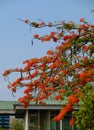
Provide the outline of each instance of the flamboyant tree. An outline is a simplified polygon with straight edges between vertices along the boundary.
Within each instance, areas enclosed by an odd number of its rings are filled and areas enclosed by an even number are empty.
[[[93,88],[94,76],[94,25],[90,24],[83,19],[85,18],[81,18],[79,24],[77,24],[72,21],[69,22],[63,21],[52,23],[51,22],[46,24],[46,23],[42,21],[38,23],[39,22],[31,22],[28,20],[24,20],[24,22],[28,24],[31,28],[41,28],[39,29],[46,27],[50,29],[48,30],[54,29],[54,31],[50,31],[50,33],[48,34],[43,35],[35,34],[33,35],[33,39],[32,43],[35,40],[39,40],[44,43],[44,42],[48,42],[51,41],[55,43],[57,43],[55,48],[52,51],[51,49],[47,51],[47,55],[44,56],[39,58],[34,58],[23,61],[24,67],[22,68],[17,68],[6,70],[3,74],[3,76],[7,76],[11,74],[12,73],[19,73],[19,77],[12,82],[8,81],[9,82],[8,87],[14,93],[15,93],[17,88],[21,88],[23,87],[25,88],[24,92],[24,96],[18,99],[20,103],[26,107],[28,106],[31,100],[38,103],[42,103],[42,100],[47,98],[48,97],[49,97],[55,93],[54,98],[54,100],[60,100],[65,101],[65,105],[62,108],[59,113],[53,120],[58,121],[64,117],[68,112],[72,112],[75,105],[76,106],[80,106],[81,104],[81,100],[82,98],[87,96],[87,93],[84,92],[84,88],[89,85]],[[71,119],[70,124],[71,125],[74,123],[77,118],[76,117]],[[34,94],[34,92],[38,92]]]

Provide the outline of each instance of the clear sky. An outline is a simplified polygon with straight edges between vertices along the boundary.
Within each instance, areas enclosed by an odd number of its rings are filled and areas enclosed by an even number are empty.
[[[94,13],[90,13],[92,12],[90,10],[94,9],[94,0],[0,0],[0,100],[17,100],[17,98],[21,96],[21,90],[16,93],[14,98],[13,95],[12,97],[11,91],[7,89],[7,82],[5,82],[2,76],[3,71],[10,68],[22,67],[22,61],[29,58],[38,57],[45,55],[47,49],[51,48],[52,44],[46,43],[48,44],[41,43],[41,44],[37,42],[32,47],[31,44],[31,34],[29,26],[18,20],[18,18],[26,19],[30,19],[32,21],[36,21],[40,19],[47,22],[52,21],[66,20],[67,21],[74,20],[72,21],[79,22],[80,17],[84,17],[88,22],[93,23],[94,23]],[[37,34],[37,30],[33,30],[36,32]]]

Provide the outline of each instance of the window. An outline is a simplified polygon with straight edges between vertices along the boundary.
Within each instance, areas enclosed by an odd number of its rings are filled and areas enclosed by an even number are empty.
[[[69,124],[70,118],[71,120],[71,115],[67,115],[67,117],[66,115],[62,121],[62,130],[72,130],[72,128]]]
[[[29,130],[37,130],[38,128],[38,114],[35,112],[29,115]]]
[[[52,111],[50,114],[50,130],[60,130],[60,122],[57,122],[53,121],[53,119],[58,113],[56,111]]]
[[[9,116],[7,115],[1,115],[0,118],[0,127],[5,128],[9,128]]]
[[[70,126],[69,123],[72,115],[70,114],[72,113],[67,114],[64,118],[64,119],[58,122],[56,122],[52,120],[58,113],[57,112],[59,111],[51,111],[50,114],[50,130],[76,130],[78,129],[74,126]]]

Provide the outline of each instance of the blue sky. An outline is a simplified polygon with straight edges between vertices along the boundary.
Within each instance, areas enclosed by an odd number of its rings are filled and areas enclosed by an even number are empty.
[[[35,41],[35,45],[31,46],[31,41],[32,29],[30,33],[30,29],[29,26],[18,20],[18,18],[26,19],[30,19],[32,21],[36,21],[40,19],[47,22],[51,21],[55,21],[64,20],[68,21],[72,20],[78,23],[80,18],[83,17],[90,23],[94,23],[94,13],[91,13],[90,10],[94,9],[94,0],[0,0],[0,100],[17,100],[17,98],[21,96],[22,93],[20,89],[15,95],[15,97],[12,96],[11,91],[7,89],[7,82],[5,82],[2,76],[3,71],[10,68],[22,67],[22,61],[29,58],[38,57],[42,56],[46,54],[46,50],[52,47],[54,45],[52,44],[46,43],[48,44],[41,43],[41,44]],[[38,29],[35,29],[34,32],[37,33]],[[46,33],[46,30],[41,30],[45,32],[42,33]]]

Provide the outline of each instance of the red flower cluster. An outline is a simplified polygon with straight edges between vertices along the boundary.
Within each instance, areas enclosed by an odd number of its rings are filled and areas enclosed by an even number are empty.
[[[67,103],[65,107],[62,107],[62,108],[57,116],[53,118],[53,121],[60,121],[63,117],[64,119],[64,117],[66,114],[67,113],[71,111],[72,111],[72,107],[71,104]]]
[[[72,94],[72,95],[68,97],[68,100],[72,105],[78,102],[79,102],[79,98],[75,95],[77,94]]]

